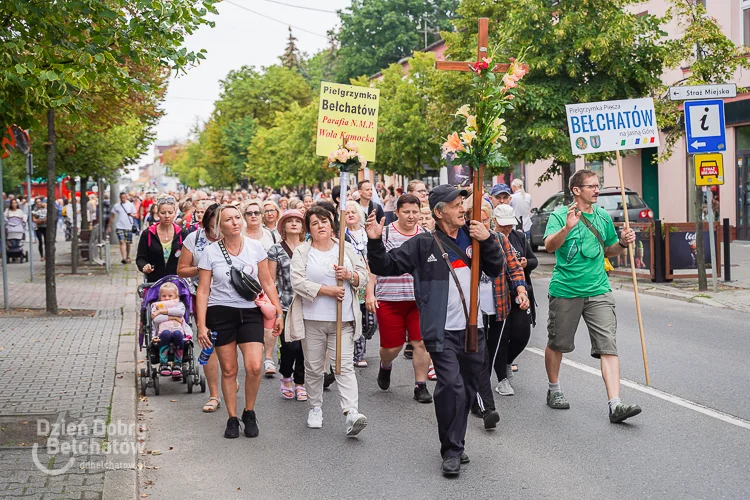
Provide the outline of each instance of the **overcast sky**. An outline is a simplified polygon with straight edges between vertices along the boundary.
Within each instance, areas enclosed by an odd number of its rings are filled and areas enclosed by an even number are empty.
[[[291,25],[300,50],[311,54],[327,46],[326,32],[337,25],[338,18],[336,14],[286,6],[284,4],[333,11],[349,6],[352,0],[223,0],[217,7],[219,15],[209,17],[217,23],[214,28],[204,27],[185,41],[189,50],[197,51],[202,48],[207,51],[206,58],[200,66],[190,69],[186,74],[170,80],[167,94],[163,107],[166,113],[157,126],[157,142],[164,143],[184,140],[197,121],[206,121],[213,109],[213,103],[220,95],[220,82],[230,70],[237,69],[243,65],[266,66],[277,63],[287,43],[288,31],[286,26]],[[320,35],[316,36],[301,29]]]

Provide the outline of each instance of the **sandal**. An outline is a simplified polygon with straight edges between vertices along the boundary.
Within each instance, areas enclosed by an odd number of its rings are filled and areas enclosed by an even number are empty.
[[[295,390],[284,384],[292,382],[293,378],[282,378],[281,380],[280,389],[282,398],[287,399],[285,400],[290,400],[295,398]]]
[[[428,380],[433,381],[437,380],[437,378],[434,367],[435,366],[431,365],[429,367],[427,378],[428,376]]]
[[[367,361],[363,359],[362,360],[356,361],[354,362],[354,366],[357,367],[362,368],[366,368],[368,365]]]
[[[203,405],[202,411],[206,413],[212,413],[218,410],[221,406],[219,398],[215,397],[210,397],[207,403]]]
[[[308,399],[308,395],[305,388],[301,385],[297,385],[295,388],[295,392],[297,401],[307,401]]]

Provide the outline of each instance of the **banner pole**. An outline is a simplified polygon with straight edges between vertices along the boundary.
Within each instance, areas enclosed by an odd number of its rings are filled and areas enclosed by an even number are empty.
[[[651,386],[644,332],[640,303],[634,256],[634,245],[630,244],[628,249],[635,299],[635,303],[639,328],[641,345],[644,364],[645,377],[647,386]],[[620,184],[623,210],[625,221],[625,229],[630,229],[628,212],[621,161],[620,151],[616,149],[616,159]]]

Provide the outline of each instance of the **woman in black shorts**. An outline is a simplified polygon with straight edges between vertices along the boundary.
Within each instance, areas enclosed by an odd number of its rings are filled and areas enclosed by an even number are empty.
[[[216,351],[221,369],[221,386],[229,418],[224,436],[228,438],[239,437],[239,422],[236,412],[237,370],[237,346],[242,353],[245,371],[245,408],[242,414],[245,436],[256,437],[259,433],[254,407],[260,383],[264,335],[263,316],[256,304],[241,297],[233,287],[230,278],[230,267],[226,259],[230,259],[234,268],[239,269],[258,280],[266,294],[278,311],[273,331],[274,336],[280,335],[283,327],[283,315],[273,277],[269,272],[266,252],[258,242],[243,236],[243,218],[237,206],[223,205],[217,210],[214,231],[221,239],[216,243],[206,247],[198,265],[199,273],[196,308],[198,331],[198,341],[201,347],[211,346],[209,331],[216,332]],[[226,257],[222,249],[226,249]]]

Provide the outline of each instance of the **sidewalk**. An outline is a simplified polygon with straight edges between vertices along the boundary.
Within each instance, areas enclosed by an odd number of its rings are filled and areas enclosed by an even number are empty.
[[[710,277],[708,283],[709,290],[702,292],[698,291],[697,279],[676,279],[669,283],[655,283],[648,279],[638,279],[639,292],[648,295],[654,295],[677,300],[746,312],[750,312],[750,242],[738,241],[731,243],[731,282],[725,282],[723,277],[719,277],[719,292],[714,294]],[[555,257],[541,249],[537,253],[539,260],[539,267],[533,275],[549,276],[554,265]],[[613,289],[633,290],[632,278],[623,276],[610,276],[610,281]]]
[[[113,463],[118,443],[135,442],[135,437],[114,426],[118,420],[113,392],[121,375],[117,371],[118,351],[130,351],[131,365],[135,346],[135,311],[128,303],[135,304],[136,276],[135,266],[115,264],[109,276],[100,269],[82,266],[79,275],[70,275],[70,243],[57,240],[57,260],[67,264],[57,266],[57,293],[60,312],[59,317],[50,317],[37,310],[45,307],[44,267],[35,249],[35,282],[29,283],[29,264],[9,264],[9,291],[13,312],[0,314],[0,372],[3,376],[0,392],[0,487],[2,498],[65,499],[101,499],[105,490],[105,468]],[[119,248],[112,248],[113,262],[119,262]],[[133,380],[126,380],[133,394],[134,401]],[[54,423],[69,424],[57,430]],[[136,464],[129,465],[134,474]]]

